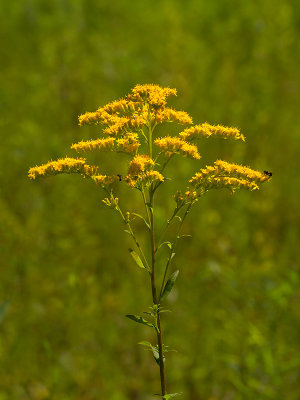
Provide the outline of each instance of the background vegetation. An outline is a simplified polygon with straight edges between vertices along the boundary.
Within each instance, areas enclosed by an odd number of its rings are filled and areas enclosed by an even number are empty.
[[[187,222],[186,231],[194,236],[181,244],[174,265],[182,271],[168,306],[175,311],[165,317],[165,336],[169,345],[179,351],[167,359],[168,384],[172,391],[183,391],[185,400],[300,400],[300,358],[299,173],[299,130],[300,124],[299,51],[300,3],[296,0],[239,1],[233,0],[203,1],[53,0],[4,1],[0,8],[1,26],[0,125],[1,129],[0,168],[0,301],[9,300],[0,329],[0,400],[42,399],[75,400],[149,400],[159,386],[157,368],[151,357],[137,342],[151,339],[150,332],[124,318],[125,313],[139,313],[151,304],[149,287],[142,270],[138,271],[127,251],[130,244],[117,215],[101,204],[102,194],[90,183],[75,176],[63,176],[36,182],[28,181],[28,167],[71,153],[70,144],[83,138],[97,137],[97,127],[78,128],[77,116],[124,95],[137,83],[155,83],[177,88],[179,96],[171,102],[176,108],[188,111],[196,122],[221,123],[240,127],[247,138],[246,144],[213,140],[201,142],[202,165],[219,158],[250,165],[254,168],[273,171],[273,180],[256,193],[213,192],[204,197]],[[199,166],[199,162],[181,162],[169,170],[177,178],[168,185],[172,194]],[[164,216],[173,202],[170,195],[161,200],[160,211]],[[123,205],[129,209],[136,207],[124,191]],[[127,163],[118,164],[121,174]],[[115,160],[106,158],[106,162],[116,166]]]

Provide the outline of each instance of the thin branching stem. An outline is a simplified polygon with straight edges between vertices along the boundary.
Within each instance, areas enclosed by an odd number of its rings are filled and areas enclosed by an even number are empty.
[[[160,302],[164,288],[166,278],[169,266],[173,257],[173,255],[179,239],[180,239],[180,234],[186,217],[190,211],[191,208],[194,203],[192,201],[187,207],[187,208],[182,218],[179,226],[177,231],[175,239],[171,246],[169,256],[166,265],[164,273],[163,280],[161,286],[161,288],[158,300]]]
[[[163,348],[162,330],[161,325],[159,307],[159,303],[157,297],[156,281],[155,258],[156,249],[155,240],[154,208],[154,196],[155,190],[152,184],[149,189],[149,203],[145,203],[149,213],[150,219],[149,218],[150,228],[151,254],[151,270],[150,274],[151,280],[151,287],[152,293],[153,305],[156,311],[157,337],[159,356],[160,379],[161,383],[161,394],[163,397],[166,393],[166,384],[164,363]],[[152,158],[152,151],[153,141],[152,137],[154,125],[152,129],[150,118],[148,119],[149,137],[149,157]]]
[[[148,262],[140,245],[135,235],[128,218],[125,217],[119,205],[117,203],[116,208],[116,209],[120,214],[123,221],[127,227],[130,234],[134,241],[139,252],[148,271],[150,271],[150,267]]]

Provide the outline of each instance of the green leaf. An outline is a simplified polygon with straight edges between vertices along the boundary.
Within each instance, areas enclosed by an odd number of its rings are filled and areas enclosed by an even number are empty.
[[[169,241],[165,241],[159,245],[157,249],[157,250],[161,248],[163,245],[167,245],[171,250],[172,248],[172,243]]]
[[[138,254],[133,250],[131,249],[129,249],[129,251],[131,255],[135,261],[138,266],[143,269],[146,269]]]
[[[126,315],[126,317],[138,323],[146,325],[155,329],[156,329],[154,325],[150,323],[146,320],[141,317],[142,316],[130,315]]]
[[[153,355],[153,356],[155,360],[158,365],[160,364],[159,356],[159,352],[158,349],[149,342],[147,341],[143,341],[138,343],[138,344],[143,345],[148,348],[148,350],[152,351]]]
[[[179,270],[176,270],[170,277],[167,282],[164,288],[160,301],[164,301],[162,300],[167,297],[171,291],[174,285],[176,280],[179,273]],[[175,254],[174,252],[173,254]]]
[[[147,347],[147,348],[152,350],[152,346],[153,347],[151,343],[147,341],[140,341],[142,342],[138,342],[138,344],[142,345],[146,347]]]
[[[162,397],[163,400],[168,400],[178,396],[182,395],[182,392],[180,393],[167,394]]]
[[[4,301],[0,306],[0,323],[1,323],[4,317],[4,315],[5,313],[9,302],[8,301]]]
[[[171,255],[170,260],[171,263],[171,261],[174,257],[176,253],[174,251]]]
[[[135,213],[131,213],[134,215],[138,217],[143,220],[148,229],[150,230],[150,226],[144,217],[139,214]]]
[[[160,394],[155,394],[155,396],[159,396],[160,397],[164,400],[168,400],[181,395],[184,393],[181,392],[179,393],[167,394],[163,396]]]
[[[192,237],[192,235],[186,234],[184,235],[177,236],[178,239]]]

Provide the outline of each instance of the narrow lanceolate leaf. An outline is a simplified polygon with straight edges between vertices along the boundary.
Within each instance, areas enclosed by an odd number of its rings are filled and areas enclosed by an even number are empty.
[[[0,324],[2,321],[4,316],[8,303],[8,301],[4,301],[0,306]]]
[[[131,255],[135,261],[138,266],[143,269],[146,269],[142,261],[139,256],[134,250],[130,249],[129,250],[129,251]]]
[[[182,393],[175,393],[171,394],[167,394],[162,397],[163,400],[169,400],[175,397],[182,395]]]
[[[183,235],[177,236],[178,239],[192,237],[192,235],[188,235],[187,234]]]
[[[134,215],[138,217],[143,220],[148,229],[150,230],[150,225],[149,224],[144,217],[139,214],[135,213],[131,213]]]
[[[146,341],[142,341],[142,342],[137,343],[140,344],[144,346],[149,350],[152,351],[153,355],[153,356],[155,360],[158,365],[160,364],[159,356],[159,352],[157,348],[158,347],[153,346],[150,342]]]
[[[126,317],[138,323],[146,325],[155,329],[155,326],[147,321],[148,320],[143,319],[141,316],[131,315],[126,315]]]
[[[164,400],[169,400],[175,397],[179,396],[183,394],[182,392],[179,393],[167,394],[163,396],[160,394],[156,394],[154,395],[160,397]]]
[[[167,282],[164,288],[160,301],[162,301],[168,296],[172,289],[174,285],[176,280],[179,273],[179,270],[176,270],[170,277]]]
[[[167,241],[166,241],[162,243],[158,246],[157,250],[159,250],[162,246],[167,245],[169,248],[170,250],[172,247],[172,246],[171,242]]]

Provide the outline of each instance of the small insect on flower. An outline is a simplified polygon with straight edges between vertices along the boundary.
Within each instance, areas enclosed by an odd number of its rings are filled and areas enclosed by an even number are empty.
[[[119,178],[119,181],[122,181],[122,175],[120,174],[115,175]]]
[[[271,174],[273,173],[265,170],[264,171],[263,170],[264,174],[270,177],[272,177],[273,174]]]

